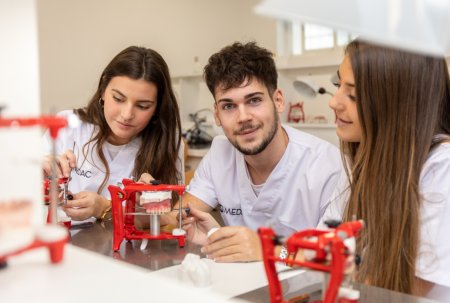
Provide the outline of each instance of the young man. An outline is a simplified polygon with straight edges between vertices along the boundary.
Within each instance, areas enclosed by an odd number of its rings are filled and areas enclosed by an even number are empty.
[[[201,161],[190,184],[188,192],[183,196],[183,205],[188,203],[191,208],[191,217],[186,218],[183,223],[188,233],[188,239],[204,246],[201,251],[218,262],[252,261],[261,259],[260,241],[256,231],[258,227],[270,225],[280,235],[287,236],[298,230],[315,227],[324,211],[328,200],[337,182],[341,169],[339,150],[331,144],[315,137],[280,124],[279,115],[284,109],[285,104],[282,92],[277,87],[277,72],[271,52],[252,43],[243,44],[235,43],[211,56],[203,73],[208,87],[215,99],[214,112],[217,125],[223,128],[225,136],[216,136],[207,155]],[[208,213],[219,204],[224,223],[228,226],[219,229],[206,240],[206,234],[211,228],[219,226]]]

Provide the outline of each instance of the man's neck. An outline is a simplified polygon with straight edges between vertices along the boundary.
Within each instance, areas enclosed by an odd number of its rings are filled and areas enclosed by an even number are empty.
[[[288,144],[289,140],[288,136],[284,129],[280,125],[279,128],[271,143],[260,153],[256,155],[250,155],[244,156],[248,171],[253,184],[258,185],[266,182],[271,173],[283,156]]]

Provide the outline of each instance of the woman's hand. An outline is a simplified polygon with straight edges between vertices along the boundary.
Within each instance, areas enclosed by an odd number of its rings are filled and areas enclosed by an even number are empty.
[[[76,158],[72,150],[67,150],[66,152],[60,155],[55,157],[56,165],[56,178],[70,177],[71,170],[75,168],[77,163]],[[48,155],[44,157],[43,164],[43,169],[46,176],[52,176],[52,167],[53,155]]]
[[[146,184],[151,184],[149,183],[155,179],[148,173],[143,173],[140,177],[138,181],[138,182]]]
[[[94,192],[83,191],[73,195],[73,199],[67,201],[67,204],[63,208],[67,215],[73,219],[79,221],[87,219],[91,217],[99,218],[104,212],[111,204],[111,202],[102,196]]]

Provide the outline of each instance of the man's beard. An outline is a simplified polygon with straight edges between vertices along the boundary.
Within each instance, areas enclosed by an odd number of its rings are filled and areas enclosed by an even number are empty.
[[[235,148],[245,155],[256,155],[260,153],[266,149],[266,148],[271,142],[277,133],[278,127],[279,118],[277,113],[274,109],[274,120],[272,125],[268,133],[263,139],[261,143],[259,145],[252,148],[245,148],[241,146],[237,143],[237,139],[236,141],[230,141]],[[253,129],[255,125],[249,124],[244,124],[239,130],[234,133],[234,134],[238,134],[248,129]],[[258,128],[260,127],[259,125]]]

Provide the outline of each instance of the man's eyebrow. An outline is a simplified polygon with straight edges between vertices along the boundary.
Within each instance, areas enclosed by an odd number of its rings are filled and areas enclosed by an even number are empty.
[[[249,99],[256,96],[261,95],[263,95],[263,92],[256,91],[258,92],[253,92],[248,94],[244,96],[244,99]],[[227,98],[222,98],[218,100],[217,99],[217,103],[224,102],[234,102],[233,99]]]

